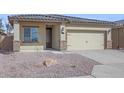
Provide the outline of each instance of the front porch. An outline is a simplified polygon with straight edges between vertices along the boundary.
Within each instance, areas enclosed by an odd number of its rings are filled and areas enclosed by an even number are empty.
[[[50,49],[61,50],[61,26],[64,26],[60,23],[52,23],[30,22],[17,22],[19,23],[15,23],[14,26],[15,33],[14,34],[14,40],[13,45],[14,45],[13,47],[14,51],[23,52],[41,52],[43,50]]]

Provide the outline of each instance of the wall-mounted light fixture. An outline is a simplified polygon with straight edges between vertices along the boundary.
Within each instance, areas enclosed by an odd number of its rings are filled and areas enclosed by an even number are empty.
[[[61,34],[65,34],[64,30],[66,29],[63,27],[61,29]]]
[[[112,30],[108,30],[108,35],[111,31]]]

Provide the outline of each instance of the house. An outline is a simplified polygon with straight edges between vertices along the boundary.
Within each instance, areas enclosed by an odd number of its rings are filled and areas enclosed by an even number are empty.
[[[112,28],[112,42],[113,40],[112,44],[112,48],[115,49],[124,49],[124,20],[118,20],[120,21],[115,21],[116,25]]]
[[[65,50],[69,51],[74,50],[101,49],[111,48],[112,46],[111,33],[111,29],[115,23],[106,21],[98,20],[88,19],[76,17],[66,16],[63,15],[49,14],[44,15],[40,14],[29,14],[27,15],[13,15],[8,17],[10,24],[14,27],[14,31],[13,50],[16,51],[24,52],[31,51],[41,51],[45,49],[50,49],[50,48],[58,50]]]

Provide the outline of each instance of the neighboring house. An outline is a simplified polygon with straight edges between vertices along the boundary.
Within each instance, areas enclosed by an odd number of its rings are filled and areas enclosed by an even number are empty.
[[[13,47],[14,51],[40,51],[46,49],[52,48],[58,50],[69,50],[67,51],[75,50],[100,49],[111,48],[112,43],[111,36],[111,28],[113,27],[114,23],[112,22],[97,20],[80,18],[76,17],[65,16],[61,15],[50,14],[46,15],[28,14],[30,15],[17,15],[9,16],[8,18],[10,23],[14,28],[14,36]]]
[[[118,20],[120,21],[115,21],[116,24],[112,30],[112,42],[113,40],[112,44],[112,48],[115,49],[124,49],[124,20]]]

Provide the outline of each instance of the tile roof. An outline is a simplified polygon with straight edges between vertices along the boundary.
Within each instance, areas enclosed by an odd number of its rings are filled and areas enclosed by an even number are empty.
[[[116,25],[120,25],[124,24],[124,20],[117,20],[119,21],[115,21]]]
[[[66,19],[64,18],[59,18],[49,15],[35,14],[26,14],[28,15],[24,14],[25,15],[15,15],[7,17],[9,18],[9,20],[25,21],[43,21],[48,22],[46,21],[51,22],[66,22]]]
[[[22,15],[13,15],[8,17],[9,21],[14,21],[12,20],[21,21],[36,21],[51,22],[67,22],[74,23],[72,22],[79,23],[92,23],[105,24],[109,24],[113,25],[115,23],[113,22],[106,21],[100,20],[88,19],[84,18],[76,17],[67,16],[54,14],[26,14]]]
[[[115,23],[120,23],[124,24],[124,19],[122,20],[115,21]]]
[[[124,27],[124,20],[117,20],[119,21],[115,21],[115,28],[119,28]]]
[[[60,18],[65,18],[70,22],[74,22],[81,23],[85,22],[90,23],[96,23],[109,24],[114,24],[114,22],[106,21],[101,20],[89,19],[85,18],[75,17],[70,16],[60,15],[52,14],[52,16]]]

